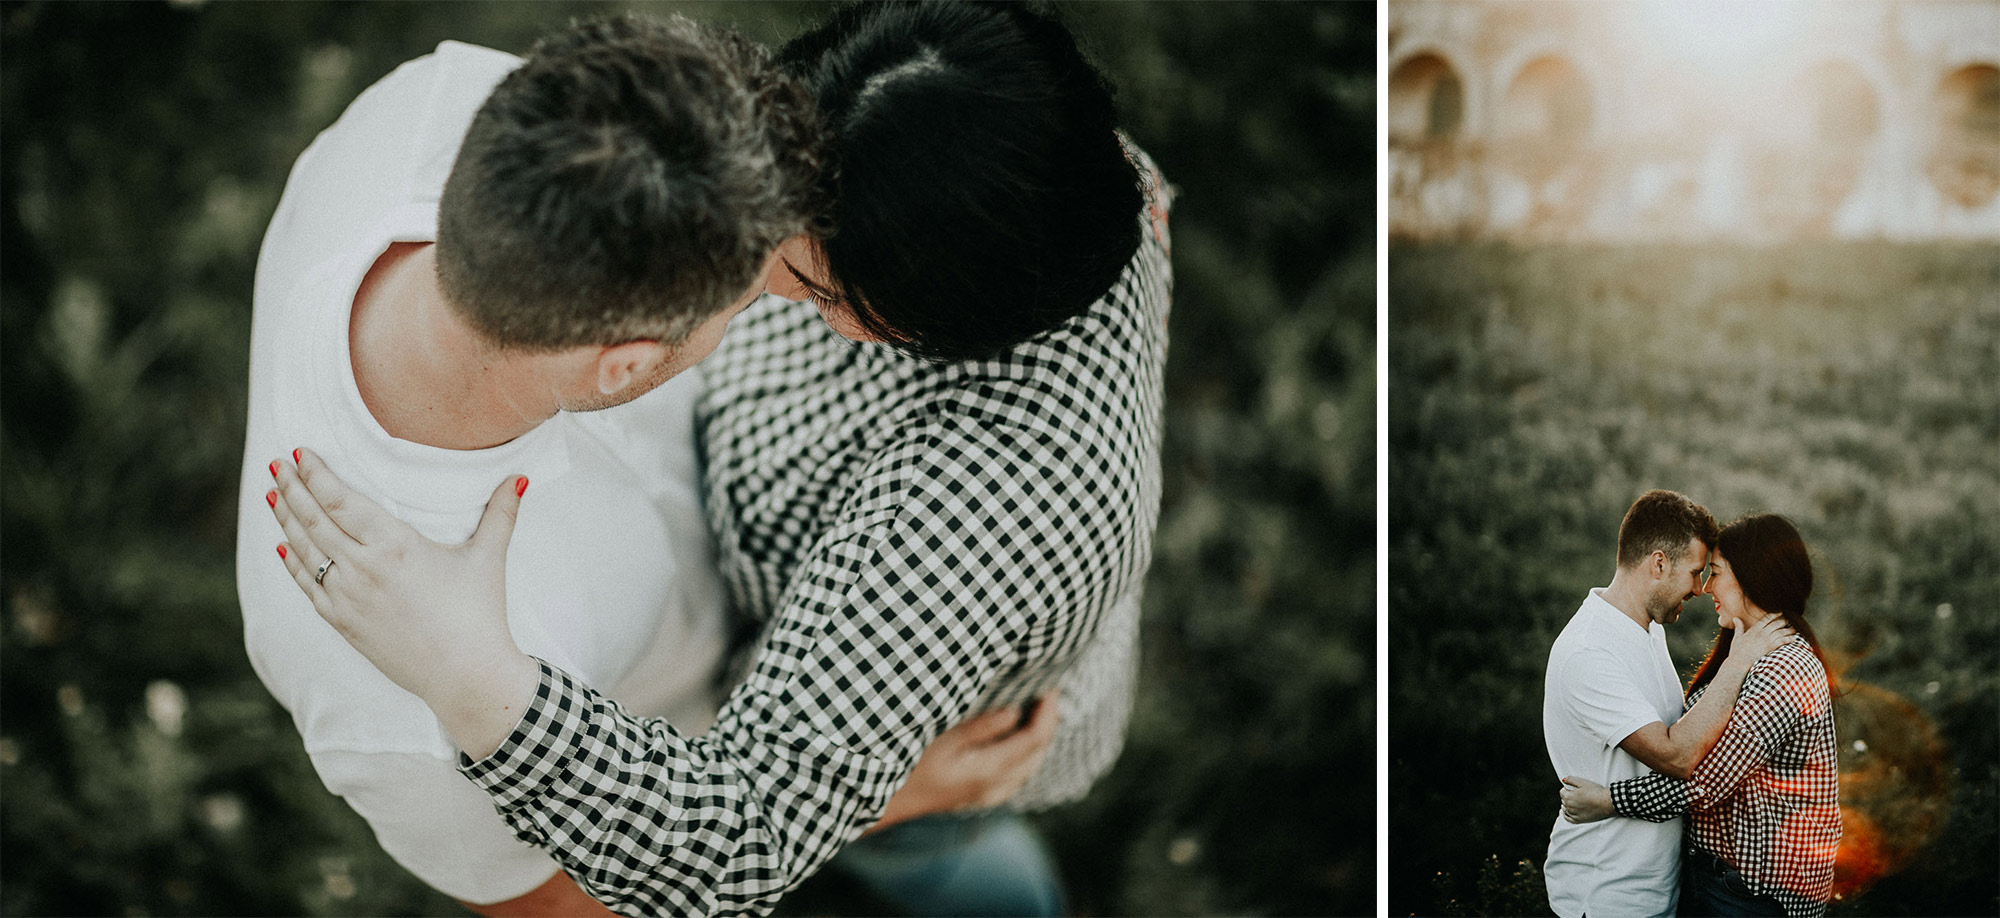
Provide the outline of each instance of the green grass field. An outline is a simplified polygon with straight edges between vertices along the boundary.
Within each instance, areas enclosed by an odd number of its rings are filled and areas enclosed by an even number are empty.
[[[1538,719],[1547,649],[1588,588],[1610,581],[1618,522],[1630,501],[1649,486],[1683,490],[1726,520],[1751,511],[1781,512],[1796,521],[1815,553],[1814,620],[1848,693],[1836,699],[1845,809],[1863,816],[1844,840],[1843,880],[1886,874],[1835,903],[1834,914],[1963,915],[1999,912],[2000,744],[2000,262],[1992,247],[1805,244],[1771,247],[1399,247],[1390,254],[1390,834],[1391,914],[1541,914],[1547,909],[1538,869],[1558,804]],[[1695,600],[1668,633],[1685,676],[1714,633],[1708,602]]]
[[[523,52],[534,36],[598,6],[578,3],[9,4],[0,5],[5,143],[0,145],[0,541],[0,914],[451,914],[458,910],[387,860],[362,822],[319,785],[288,719],[251,673],[243,652],[233,573],[236,472],[242,443],[251,277],[258,242],[295,156],[367,84],[447,37]],[[1372,4],[1080,4],[1062,9],[1119,85],[1127,128],[1181,190],[1173,219],[1176,272],[1162,521],[1146,608],[1141,696],[1124,758],[1087,801],[1043,816],[1079,914],[1356,913],[1374,908],[1374,10]],[[693,3],[667,6],[777,42],[820,14],[819,4]],[[837,889],[819,889],[787,908],[836,913],[866,909]]]

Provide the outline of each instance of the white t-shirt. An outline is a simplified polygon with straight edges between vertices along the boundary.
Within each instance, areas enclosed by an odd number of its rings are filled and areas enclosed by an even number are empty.
[[[1546,675],[1543,717],[1546,746],[1557,777],[1576,776],[1604,784],[1649,773],[1646,765],[1617,747],[1619,742],[1654,721],[1672,726],[1682,711],[1681,687],[1667,650],[1663,626],[1652,622],[1644,629],[1604,599],[1601,587],[1590,593],[1552,646]],[[1682,817],[1662,823],[1616,817],[1582,825],[1565,821],[1558,811],[1550,839],[1545,875],[1551,908],[1564,918],[1582,915],[1672,915],[1677,903]],[[1549,801],[1555,803],[1557,785],[1550,784]]]
[[[273,550],[285,538],[263,498],[272,485],[267,463],[301,445],[313,448],[350,484],[432,539],[456,543],[471,534],[492,491],[509,475],[526,474],[531,482],[508,553],[508,623],[520,647],[579,676],[643,716],[663,716],[688,731],[706,730],[718,701],[712,689],[723,649],[723,595],[702,515],[692,410],[702,386],[698,373],[685,373],[627,405],[597,412],[560,414],[509,444],[474,452],[438,449],[390,437],[360,399],[350,363],[348,322],[358,283],[390,242],[434,240],[438,197],[475,109],[519,59],[496,51],[447,41],[369,88],[299,157],[265,238],[256,273],[248,421],[239,511],[238,580],[249,656],[257,673],[293,717],[322,781],[370,822],[385,850],[416,875],[452,897],[485,904],[535,889],[558,869],[548,856],[516,839],[485,796],[456,771],[456,748],[426,705],[385,678],[316,614]]]

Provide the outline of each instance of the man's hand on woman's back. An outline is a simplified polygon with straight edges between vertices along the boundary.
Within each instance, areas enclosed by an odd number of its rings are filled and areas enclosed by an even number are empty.
[[[1059,692],[1035,700],[1024,722],[1021,710],[1013,707],[999,708],[971,718],[939,735],[926,749],[908,779],[890,801],[882,817],[869,831],[873,832],[893,824],[926,815],[998,807],[1020,790],[1038,769],[1057,728]]]

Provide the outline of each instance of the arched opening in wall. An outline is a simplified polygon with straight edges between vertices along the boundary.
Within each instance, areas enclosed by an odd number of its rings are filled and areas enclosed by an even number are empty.
[[[1937,189],[1949,199],[1967,208],[1983,207],[2000,192],[2000,67],[1983,63],[1963,67],[1944,76],[1934,94],[1934,141],[1926,170]]]
[[[1752,186],[1764,190],[1762,209],[1772,230],[1820,236],[1832,230],[1836,214],[1859,184],[1868,153],[1881,127],[1880,103],[1874,86],[1855,64],[1841,60],[1825,60],[1804,67],[1784,87],[1777,101],[1781,108],[1768,122],[1776,136],[1755,160],[1758,173],[1752,177]]]
[[[1574,161],[1590,133],[1593,117],[1590,90],[1579,69],[1561,57],[1550,55],[1533,59],[1511,80],[1502,99],[1494,129],[1507,163],[1526,177],[1539,182],[1551,178]]]
[[[1592,119],[1590,92],[1579,70],[1568,61],[1556,56],[1543,56],[1532,61],[1515,76],[1503,98],[1497,132],[1509,138],[1526,142],[1541,142],[1573,148],[1588,135]]]
[[[1464,87],[1454,68],[1442,57],[1433,53],[1423,53],[1411,58],[1395,68],[1390,77],[1388,114],[1390,143],[1396,146],[1420,146],[1448,141],[1457,135],[1462,125],[1464,110]]]

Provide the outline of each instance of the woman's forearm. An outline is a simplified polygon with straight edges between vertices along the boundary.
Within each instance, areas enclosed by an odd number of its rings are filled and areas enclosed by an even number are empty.
[[[1751,665],[1732,658],[1720,667],[1703,697],[1672,725],[1667,727],[1668,757],[1676,766],[1674,777],[1685,778],[1708,753],[1724,733]]]
[[[423,699],[446,729],[456,745],[470,758],[476,761],[490,756],[513,732],[534,698],[540,682],[540,669],[537,660],[516,650],[510,657],[503,656],[471,666],[462,672],[436,679],[436,689]]]

